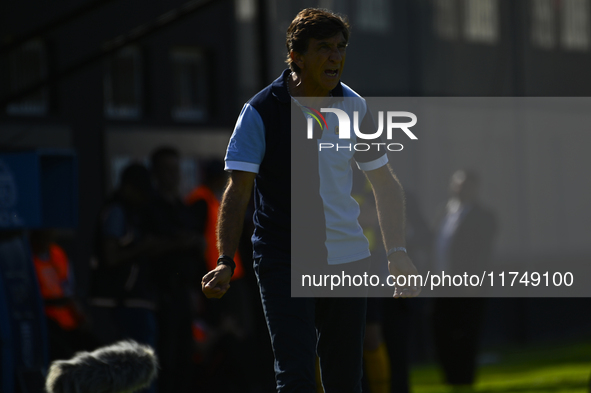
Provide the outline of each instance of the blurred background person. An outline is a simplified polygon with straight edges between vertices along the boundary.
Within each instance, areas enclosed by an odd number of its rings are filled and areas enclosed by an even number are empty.
[[[185,200],[195,218],[197,232],[205,239],[205,245],[203,254],[203,258],[208,271],[216,267],[218,256],[216,232],[220,202],[222,196],[227,182],[228,176],[224,169],[224,164],[222,160],[218,159],[212,159],[207,161],[203,162],[202,179],[202,183],[189,193]],[[239,251],[234,257],[236,264],[236,268],[232,280],[232,282],[244,276],[244,270]]]
[[[96,256],[93,260],[89,304],[94,307],[93,312],[97,322],[95,331],[105,345],[128,338],[156,348],[158,332],[156,314],[158,296],[155,283],[154,270],[155,257],[174,247],[172,243],[153,235],[150,231],[150,206],[153,195],[150,176],[147,167],[138,163],[132,163],[123,169],[118,188],[106,202],[99,215],[96,236]],[[146,391],[155,392],[155,386]]]
[[[252,353],[257,350],[253,335],[253,298],[248,287],[249,283],[245,276],[246,270],[243,263],[241,254],[238,250],[234,256],[236,267],[231,282],[232,292],[220,299],[206,299],[200,290],[193,295],[200,297],[206,308],[204,315],[209,326],[216,334],[210,334],[210,351],[215,353],[215,364],[210,362],[208,376],[209,383],[200,385],[206,388],[217,388],[229,392],[248,392],[256,383],[257,362],[253,362]],[[211,159],[202,162],[202,184],[192,190],[185,199],[196,219],[198,233],[205,239],[205,248],[202,257],[206,263],[200,265],[208,268],[199,274],[203,275],[216,267],[219,255],[216,232],[220,202],[229,176],[224,169],[224,162],[219,159]],[[231,376],[224,373],[229,367],[233,370]]]
[[[429,335],[425,332],[427,324],[424,317],[425,311],[425,301],[430,299],[420,298],[403,298],[395,299],[385,296],[382,300],[382,323],[383,335],[390,359],[391,386],[390,393],[408,393],[411,389],[410,373],[412,362],[425,357],[430,341],[426,339]],[[420,274],[424,274],[432,242],[433,236],[419,206],[419,202],[414,193],[405,190],[406,220],[406,247],[411,258],[415,262]],[[383,248],[378,248],[377,252],[383,253]]]
[[[393,383],[402,383],[406,385],[407,375],[403,375],[403,380],[392,381],[392,360],[385,342],[384,331],[384,299],[375,297],[367,297],[366,323],[363,352],[364,373],[363,378],[364,389],[372,393],[391,393]],[[369,248],[372,254],[372,272],[385,279],[387,275],[387,261],[381,236],[373,192],[370,184],[361,171],[354,171],[354,191],[352,195],[360,206],[359,224],[363,227],[363,232],[369,243]],[[406,362],[406,353],[397,353],[397,357],[404,363]],[[392,295],[387,292],[382,295],[387,296]],[[319,389],[322,389],[320,384],[318,380]]]
[[[421,298],[405,299],[392,299],[391,289],[378,288],[381,297],[369,297],[367,301],[366,330],[364,342],[364,388],[373,393],[387,392],[392,393],[406,393],[410,391],[410,373],[411,353],[410,349],[412,344],[412,355],[425,358],[425,329],[423,315],[425,299]],[[382,239],[379,235],[379,227],[374,199],[369,184],[361,172],[355,171],[354,196],[361,208],[359,220],[365,235],[369,242],[372,255],[372,272],[385,280],[388,273],[386,268],[387,262]],[[422,270],[427,264],[432,241],[432,233],[420,210],[418,201],[414,193],[406,191],[405,195],[406,215],[406,241],[408,253]]]
[[[55,240],[55,231],[48,229],[32,230],[29,235],[33,260],[41,295],[43,299],[49,340],[49,360],[66,359],[83,350],[92,350],[100,345],[90,331],[87,317],[79,301],[75,298],[74,285],[74,277],[67,254],[64,250]]]
[[[161,367],[158,384],[160,392],[168,392],[183,393],[189,390],[190,386],[189,378],[193,348],[191,298],[191,288],[200,285],[199,272],[205,268],[199,265],[203,251],[204,242],[197,230],[197,222],[191,210],[183,201],[180,194],[180,153],[172,147],[162,146],[153,151],[150,158],[151,174],[155,190],[155,196],[150,205],[151,220],[150,225],[150,232],[175,244],[174,248],[169,249],[156,257],[156,283],[159,294],[159,309],[158,318],[159,324],[158,351]]]
[[[479,203],[478,195],[480,179],[476,173],[463,169],[457,171],[452,175],[449,186],[450,196],[438,222],[434,248],[434,270],[438,272],[446,271],[450,274],[459,274],[465,272],[486,270],[491,258],[493,244],[497,231],[497,222],[494,214]],[[474,383],[479,340],[487,298],[481,297],[469,297],[453,298],[439,297],[433,299],[432,324],[437,359],[444,373],[445,381],[455,389],[469,390]]]

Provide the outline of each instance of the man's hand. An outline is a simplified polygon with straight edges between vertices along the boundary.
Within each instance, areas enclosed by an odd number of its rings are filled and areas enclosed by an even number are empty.
[[[232,272],[230,267],[225,265],[218,265],[217,267],[206,274],[202,279],[202,290],[207,298],[221,298],[227,291],[230,287],[230,281],[232,276]]]
[[[414,275],[418,275],[418,271],[406,253],[402,252],[396,252],[389,256],[388,266],[390,274],[397,278],[397,282],[401,281],[407,284],[404,286],[395,285],[394,298],[399,298],[414,297],[418,296],[421,291],[421,287],[409,284],[417,284],[409,276]],[[402,278],[398,279],[398,276],[404,276],[406,280]]]

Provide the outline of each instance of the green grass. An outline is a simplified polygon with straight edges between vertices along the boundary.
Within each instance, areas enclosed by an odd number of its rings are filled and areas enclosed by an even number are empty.
[[[558,393],[589,393],[589,381],[591,374],[591,342],[556,346],[547,346],[531,348],[500,350],[495,353],[500,358],[496,363],[480,366],[478,370],[476,383],[470,392],[485,393],[509,393],[513,392],[524,393],[543,393],[547,392]],[[452,389],[444,384],[441,373],[436,365],[424,365],[415,367],[411,370],[411,385],[412,393],[451,393]]]

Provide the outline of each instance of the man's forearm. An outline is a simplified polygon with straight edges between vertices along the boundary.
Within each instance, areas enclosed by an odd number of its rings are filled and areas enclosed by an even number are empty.
[[[245,213],[252,191],[252,180],[255,174],[250,174],[253,176],[245,175],[233,175],[223,197],[220,209],[217,231],[217,244],[219,253],[233,257],[238,247],[243,227]]]
[[[233,257],[238,247],[243,225],[244,216],[246,208],[246,204],[242,204],[240,199],[229,187],[223,198],[220,210],[220,214],[218,222],[217,235],[218,240],[217,243],[219,253]]]
[[[368,175],[373,187],[376,204],[377,213],[386,250],[396,247],[405,247],[405,203],[403,190],[401,185],[397,178],[388,168],[385,168],[378,173],[372,173]]]

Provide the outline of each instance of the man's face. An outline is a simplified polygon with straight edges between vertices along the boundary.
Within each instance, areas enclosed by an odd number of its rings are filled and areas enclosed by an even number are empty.
[[[297,55],[298,61],[296,64],[302,69],[300,75],[306,92],[312,93],[312,96],[327,96],[337,85],[341,77],[345,62],[347,43],[342,33],[339,33],[327,39],[310,39],[306,53]]]
[[[464,172],[458,170],[452,177],[450,184],[450,192],[453,197],[458,198],[461,202],[468,203],[473,202],[477,197],[478,192],[478,188],[476,182],[468,178]]]

